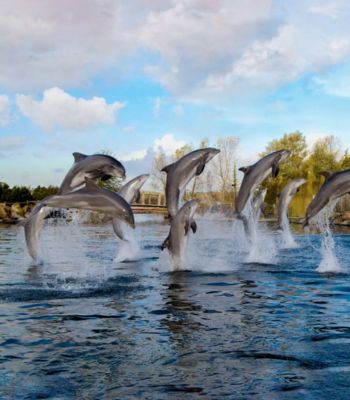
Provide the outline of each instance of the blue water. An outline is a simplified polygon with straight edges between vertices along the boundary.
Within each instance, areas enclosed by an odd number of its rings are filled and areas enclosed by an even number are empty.
[[[295,235],[299,248],[284,251],[278,248],[278,233],[266,233],[266,246],[262,246],[262,262],[246,262],[249,249],[233,231],[232,223],[223,221],[199,221],[198,234],[190,238],[188,271],[171,273],[167,255],[158,249],[169,228],[160,221],[150,220],[138,223],[137,236],[141,249],[136,261],[124,263],[113,261],[120,249],[110,226],[48,225],[43,230],[40,244],[45,264],[35,266],[26,254],[22,227],[0,227],[0,399],[192,399],[196,398],[261,399],[350,399],[350,274],[319,274],[316,270],[320,262],[320,236]],[[338,233],[335,237],[338,260],[346,271],[350,263],[350,236]],[[267,264],[264,249],[275,249],[274,260]]]

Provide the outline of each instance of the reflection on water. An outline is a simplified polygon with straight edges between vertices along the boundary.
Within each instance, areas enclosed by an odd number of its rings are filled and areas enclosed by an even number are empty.
[[[119,245],[110,226],[46,226],[40,242],[45,264],[34,266],[26,253],[22,229],[14,226],[0,229],[0,398],[111,399],[141,398],[158,399],[226,398],[249,399],[348,399],[350,395],[350,287],[348,274],[323,275],[315,271],[320,262],[320,236],[297,234],[298,248],[278,250],[273,264],[246,263],[249,247],[236,239],[231,222],[199,221],[198,234],[191,237],[187,267],[190,271],[172,273],[166,268],[167,258],[158,248],[169,228],[158,221],[138,224],[137,237],[141,248],[138,260],[126,263],[114,262]],[[350,262],[350,235],[335,234],[337,256],[345,267]],[[276,234],[268,239],[279,242]]]

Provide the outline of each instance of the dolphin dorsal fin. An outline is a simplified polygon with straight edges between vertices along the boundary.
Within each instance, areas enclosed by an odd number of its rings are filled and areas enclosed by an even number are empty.
[[[242,166],[244,167],[240,167],[239,170],[240,171],[242,171],[245,175],[251,168],[251,166],[246,166],[248,167]]]
[[[86,177],[85,178],[85,187],[88,188],[96,188],[100,189],[100,188],[93,180]]]
[[[329,179],[333,173],[332,171],[327,170],[325,171],[321,171],[320,174],[321,175],[325,177],[325,180]]]
[[[75,163],[76,162],[78,162],[86,158],[88,156],[78,152],[75,152],[72,154],[74,158]]]
[[[173,166],[173,164],[170,164],[166,166],[161,169],[162,172],[170,173],[168,172],[171,170]]]

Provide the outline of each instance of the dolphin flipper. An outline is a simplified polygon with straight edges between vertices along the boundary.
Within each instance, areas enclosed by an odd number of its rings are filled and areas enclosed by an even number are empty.
[[[193,233],[196,233],[197,229],[197,225],[195,221],[193,219],[191,223],[191,228]]]
[[[205,162],[204,162],[200,164],[199,164],[196,170],[196,176],[199,176],[204,170],[205,166]]]
[[[135,196],[133,200],[133,201],[137,203],[140,202],[141,197],[141,193],[140,190],[137,190],[135,194]]]
[[[275,161],[272,166],[272,175],[275,179],[278,175],[279,171],[279,166],[278,161]]]
[[[161,246],[161,247],[162,252],[165,248],[169,248],[170,242],[170,235],[168,235],[166,239],[164,241]]]

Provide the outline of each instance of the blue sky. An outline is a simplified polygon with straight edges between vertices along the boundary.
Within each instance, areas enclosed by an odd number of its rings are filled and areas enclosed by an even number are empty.
[[[124,162],[130,178],[140,173],[149,172],[154,153],[159,147],[168,153],[187,142],[197,145],[202,138],[208,138],[212,145],[221,136],[237,136],[240,140],[237,156],[239,165],[253,162],[269,141],[296,130],[303,132],[311,146],[318,138],[331,134],[337,136],[341,150],[349,147],[350,73],[350,2],[343,0],[276,1],[270,0],[167,0],[94,1],[14,0],[0,5],[0,180],[11,184],[42,185],[59,184],[72,162],[72,152],[77,151],[89,154],[107,149]]]

